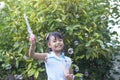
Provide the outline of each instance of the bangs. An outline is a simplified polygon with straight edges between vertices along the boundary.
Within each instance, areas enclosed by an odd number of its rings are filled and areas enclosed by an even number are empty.
[[[54,36],[56,38],[63,39],[62,35],[59,33],[53,33],[52,36]]]
[[[50,37],[53,36],[55,37],[56,40],[56,38],[63,39],[63,35],[62,37],[61,33],[57,32],[53,32],[49,34],[48,35],[46,38],[47,41],[49,41]]]

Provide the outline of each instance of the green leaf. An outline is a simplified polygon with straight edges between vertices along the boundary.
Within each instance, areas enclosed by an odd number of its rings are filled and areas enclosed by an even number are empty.
[[[91,43],[95,41],[95,39],[91,39],[91,40],[87,42],[85,46],[87,47],[91,45]]]
[[[46,70],[44,68],[40,68],[39,67],[38,71],[42,72]]]
[[[75,59],[75,60],[82,59],[86,56],[84,55],[80,55],[82,56],[77,56]]]
[[[32,63],[31,62],[28,66],[27,70],[28,70],[32,67]]]
[[[74,76],[79,77],[83,77],[83,74],[82,73],[78,73]]]
[[[33,59],[28,59],[30,60],[26,60],[26,62],[31,63],[29,62],[33,62]]]
[[[34,76],[36,79],[37,79],[39,75],[39,71],[36,70]]]
[[[90,55],[86,55],[86,56],[87,61],[90,57]]]
[[[15,42],[14,47],[14,48],[18,48],[20,44],[17,42]]]
[[[28,75],[29,77],[33,75],[33,73],[34,75],[36,70],[32,68],[32,70],[31,68],[28,72]]]
[[[17,69],[19,66],[19,60],[16,60],[16,65],[15,65]]]

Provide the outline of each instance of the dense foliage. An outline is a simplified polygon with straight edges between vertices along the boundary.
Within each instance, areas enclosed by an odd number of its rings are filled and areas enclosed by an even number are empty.
[[[46,80],[46,76],[43,62],[32,59],[28,57],[29,41],[29,37],[25,21],[23,17],[24,13],[26,13],[28,17],[30,24],[34,34],[36,35],[37,39],[36,51],[39,52],[45,52],[47,51],[47,47],[45,39],[47,34],[50,32],[54,31],[58,31],[62,33],[64,37],[65,47],[65,52],[68,53],[69,48],[73,49],[74,54],[66,54],[67,55],[71,57],[73,61],[73,65],[74,73],[76,76],[76,80],[79,80],[79,76],[82,80],[83,77],[86,80],[104,80],[108,79],[109,74],[109,70],[112,66],[111,62],[110,62],[112,55],[113,54],[114,54],[116,49],[112,47],[111,39],[110,37],[115,34],[116,34],[116,32],[110,33],[108,27],[108,16],[112,14],[114,12],[110,12],[110,4],[108,0],[4,0],[3,8],[0,4],[0,66],[0,80],[4,80],[8,77],[9,78],[17,78],[27,80],[33,80],[33,78],[37,80]],[[109,22],[114,23],[114,20]],[[115,41],[114,44],[116,43]]]

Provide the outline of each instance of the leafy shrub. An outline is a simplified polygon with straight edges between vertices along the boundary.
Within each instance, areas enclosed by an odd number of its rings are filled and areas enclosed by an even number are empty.
[[[0,36],[0,56],[0,64],[3,66],[0,66],[0,71],[3,73],[0,73],[0,79],[5,79],[8,74],[13,74],[14,76],[17,75],[17,79],[19,77],[26,80],[33,80],[33,78],[35,78],[39,80],[45,80],[46,76],[43,62],[37,61],[29,58],[27,52],[28,54],[29,44],[29,37],[26,26],[25,21],[22,14],[26,13],[28,17],[30,24],[34,34],[36,35],[37,39],[36,51],[39,52],[43,52],[47,51],[47,47],[46,43],[45,38],[48,33],[52,31],[58,31],[62,33],[64,37],[65,45],[65,52],[68,53],[68,48],[72,48],[74,52],[74,54],[68,55],[70,54],[65,54],[71,57],[73,61],[73,65],[74,73],[76,76],[77,80],[81,77],[82,77],[86,80],[102,80],[107,79],[107,74],[112,65],[110,61],[112,55],[115,50],[112,45],[108,45],[107,43],[110,43],[112,34],[111,35],[108,29],[108,16],[110,15],[109,8],[109,1],[107,0],[53,0],[5,0],[5,7],[2,9],[0,9],[0,13],[1,17],[0,22],[0,31],[1,29]]]

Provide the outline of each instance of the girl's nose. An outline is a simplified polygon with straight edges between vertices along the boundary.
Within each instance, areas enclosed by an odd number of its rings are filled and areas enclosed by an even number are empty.
[[[59,41],[56,42],[59,43]]]
[[[57,41],[58,45],[60,42],[61,41]]]

